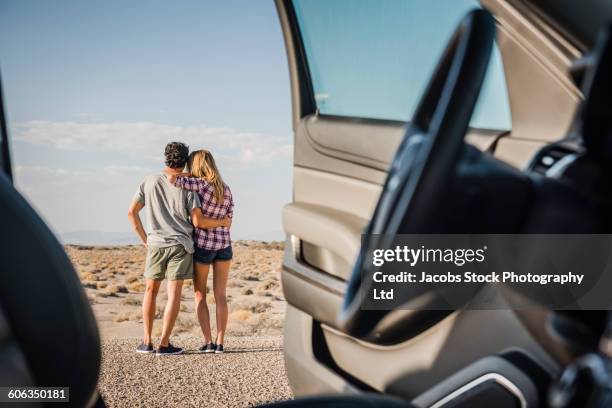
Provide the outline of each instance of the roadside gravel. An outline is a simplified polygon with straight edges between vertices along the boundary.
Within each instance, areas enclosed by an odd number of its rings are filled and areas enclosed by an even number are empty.
[[[99,383],[100,390],[108,407],[175,407],[204,406],[208,408],[217,407],[245,407],[265,402],[293,398],[285,373],[282,348],[282,336],[231,337],[226,339],[226,354],[202,354],[193,352],[201,345],[199,339],[191,336],[182,336],[172,340],[175,346],[185,347],[187,351],[185,355],[157,357],[154,355],[138,354],[133,351],[139,342],[139,338],[120,338],[108,339],[103,342],[103,360]]]

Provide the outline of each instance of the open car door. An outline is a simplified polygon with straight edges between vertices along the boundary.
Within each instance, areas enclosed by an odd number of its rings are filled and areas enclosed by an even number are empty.
[[[392,159],[404,135],[405,128],[445,45],[461,18],[479,4],[469,1],[450,1],[442,4],[391,1],[385,2],[336,2],[292,0],[276,0],[286,45],[292,92],[294,140],[293,201],[284,208],[283,221],[287,242],[282,274],[283,289],[288,303],[285,327],[285,358],[289,380],[296,395],[349,391],[384,392],[410,400],[469,366],[473,373],[496,371],[505,390],[512,390],[526,378],[514,371],[513,360],[530,355],[545,372],[554,373],[559,368],[511,311],[458,311],[451,313],[428,313],[405,327],[399,336],[390,341],[356,339],[342,330],[337,319],[361,242],[361,237],[373,214]],[[524,163],[544,142],[506,139],[512,133],[506,82],[499,51],[496,47],[465,141],[484,151],[493,152],[503,140],[505,149],[499,150],[517,164]],[[526,384],[512,403],[520,402],[519,406],[535,406],[538,397],[532,384]],[[567,110],[571,119],[572,101],[570,97]],[[495,336],[482,334],[484,327]]]

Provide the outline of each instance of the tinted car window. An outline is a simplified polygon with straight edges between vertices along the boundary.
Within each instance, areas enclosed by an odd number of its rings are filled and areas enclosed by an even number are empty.
[[[434,2],[423,0],[386,0],[382,1],[360,0],[293,0],[309,66],[317,107],[320,114],[394,120],[409,121],[421,95],[445,46],[461,18],[470,10],[479,5],[473,0],[439,0]],[[511,124],[505,80],[499,50],[495,47],[482,91],[471,123],[473,127],[490,129],[509,130]]]

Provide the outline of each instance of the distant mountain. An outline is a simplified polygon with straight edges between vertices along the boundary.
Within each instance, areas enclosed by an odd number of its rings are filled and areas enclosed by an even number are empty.
[[[286,236],[284,232],[280,230],[275,231],[263,231],[253,234],[232,234],[232,239],[241,240],[245,240],[268,241],[284,241]]]
[[[81,230],[58,234],[60,241],[64,244],[89,245],[122,245],[139,244],[139,241],[134,232],[111,232],[91,230]],[[242,235],[240,234],[232,235],[232,239],[237,240],[274,241],[285,241],[285,234],[281,231],[263,231],[256,234],[250,234]]]
[[[75,231],[59,234],[59,237],[63,244],[94,245],[121,245],[138,244],[139,241],[134,232],[110,232],[90,230],[82,230],[78,231]]]

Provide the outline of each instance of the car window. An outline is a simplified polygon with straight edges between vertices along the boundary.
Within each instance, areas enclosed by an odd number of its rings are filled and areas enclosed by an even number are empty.
[[[317,107],[320,114],[393,120],[409,121],[422,93],[444,48],[461,18],[470,10],[479,6],[474,0],[440,0],[433,2],[425,0],[386,0],[382,1],[360,0],[294,0],[293,2],[308,62]],[[482,91],[471,122],[472,127],[488,129],[509,130],[511,125],[506,85],[499,50],[495,47]]]

